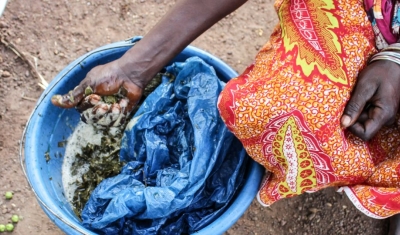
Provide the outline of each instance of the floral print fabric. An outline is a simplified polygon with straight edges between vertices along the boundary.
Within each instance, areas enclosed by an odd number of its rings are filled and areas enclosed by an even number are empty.
[[[253,65],[249,66],[243,74],[228,83],[220,96],[218,105],[222,118],[230,130],[241,140],[249,155],[267,169],[268,175],[258,193],[258,199],[264,205],[270,205],[278,200],[332,186],[340,186],[358,208],[366,214],[375,218],[384,218],[400,212],[400,151],[400,130],[396,127],[386,127],[371,141],[366,143],[340,127],[340,119],[359,72],[366,64],[370,56],[376,52],[374,32],[368,19],[362,0],[277,0],[275,5],[280,21],[269,41],[259,52]]]

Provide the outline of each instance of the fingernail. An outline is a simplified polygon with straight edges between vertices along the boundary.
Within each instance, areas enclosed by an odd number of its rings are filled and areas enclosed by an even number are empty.
[[[62,99],[61,95],[54,95],[53,97],[52,95],[51,101],[56,104],[62,104]]]
[[[350,124],[351,120],[351,118],[349,116],[345,115],[343,115],[341,121],[342,128],[343,127],[347,128]]]
[[[72,103],[74,103],[75,100],[73,95],[73,91],[69,91],[68,96],[69,101]]]

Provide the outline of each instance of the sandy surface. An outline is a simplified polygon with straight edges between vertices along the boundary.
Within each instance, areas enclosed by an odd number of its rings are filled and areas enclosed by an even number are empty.
[[[86,52],[103,45],[146,33],[176,1],[150,0],[91,1],[73,0],[10,0],[0,21],[0,35],[15,46],[32,64],[37,58],[37,70],[48,82],[69,63]],[[0,196],[7,191],[12,191],[16,194],[10,202],[0,198],[0,224],[9,222],[12,214],[24,216],[14,230],[13,234],[44,234],[53,235],[64,234],[48,218],[40,208],[23,175],[18,157],[18,147],[24,126],[42,90],[38,85],[34,70],[10,48],[1,43],[0,50]],[[338,194],[332,188],[319,192],[281,201],[268,208],[263,208],[255,201],[243,216],[226,234],[234,235],[253,234],[378,234],[386,234],[388,224],[386,220],[376,220],[368,218],[356,210],[345,196]],[[277,21],[271,0],[254,0],[248,2],[241,8],[218,23],[195,41],[194,45],[207,51],[222,59],[238,72],[243,71],[252,61],[257,51],[268,39],[271,32]]]

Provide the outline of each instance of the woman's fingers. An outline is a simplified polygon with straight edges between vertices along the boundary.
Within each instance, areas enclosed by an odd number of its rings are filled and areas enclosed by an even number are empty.
[[[120,103],[127,103],[125,100],[119,103],[107,104],[101,101],[100,103],[93,107],[89,108],[85,110],[81,113],[81,119],[86,123],[95,125],[99,127],[117,127],[123,125],[125,122],[127,114],[125,113],[123,109],[120,105]]]
[[[92,89],[89,85],[87,89],[82,89],[80,85],[72,91],[65,95],[57,95],[52,97],[52,103],[57,106],[64,108],[70,108],[75,107],[81,114],[81,120],[88,124],[95,124],[101,127],[119,126],[125,123],[126,118],[139,101],[141,96],[141,89],[134,84],[125,83],[118,86],[118,82],[110,82],[108,83],[104,83]]]
[[[77,86],[66,94],[62,95],[58,94],[53,96],[51,100],[53,104],[59,107],[66,108],[71,108],[76,106],[87,96],[93,93],[97,94],[101,96],[107,95],[111,95],[117,93],[122,84],[122,79],[118,79],[118,75],[114,75],[115,71],[107,68],[110,66],[100,65],[91,70],[86,76],[86,78]]]
[[[101,102],[101,96],[100,96],[96,94],[93,94],[86,96],[80,103],[76,105],[76,109],[80,112],[82,112],[97,105]]]
[[[88,124],[92,124],[96,123],[105,116],[109,111],[110,107],[111,106],[107,104],[102,102],[93,107],[85,110],[81,113],[81,120]]]
[[[384,109],[380,107],[374,106],[376,107],[371,107],[371,108],[368,112],[368,117],[366,117],[365,113],[364,115],[360,115],[362,116],[362,120],[360,120],[360,119],[351,126],[350,125],[349,129],[351,132],[365,141],[367,141],[371,139],[381,128],[384,125],[389,121],[391,117],[391,113]]]
[[[51,98],[51,102],[56,106],[63,108],[70,108],[74,107],[81,102],[85,95],[85,89],[83,88],[84,84],[80,84],[72,90],[68,92],[69,93],[62,95],[58,95],[60,94],[55,95]]]
[[[383,126],[387,126],[393,124],[398,110],[400,97],[399,90],[400,86],[399,71],[399,67],[397,64],[390,61],[376,61],[365,68],[360,75],[354,91],[350,99],[345,108],[341,121],[342,126],[349,129],[353,134],[366,141],[370,140]]]
[[[119,68],[116,63],[111,63],[104,65],[100,65],[92,69],[81,83],[71,91],[66,94],[53,96],[51,100],[54,105],[64,108],[70,108],[75,107],[81,114],[81,119],[87,123],[105,127],[110,126],[118,126],[123,124],[126,118],[137,104],[142,96],[142,88],[130,80]]]
[[[378,87],[373,84],[367,84],[362,81],[364,80],[360,80],[359,83],[356,84],[355,89],[348,102],[345,107],[343,115],[341,118],[341,123],[342,127],[347,128],[355,123],[364,109],[364,108],[368,101],[369,101],[376,91]]]
[[[84,99],[76,108],[81,112],[81,120],[88,124],[92,124],[101,127],[114,127],[122,125],[125,123],[126,118],[129,114],[131,110],[127,108],[129,108],[129,100],[126,98],[122,98],[118,101],[110,104],[105,102],[99,95],[95,94],[91,94]]]

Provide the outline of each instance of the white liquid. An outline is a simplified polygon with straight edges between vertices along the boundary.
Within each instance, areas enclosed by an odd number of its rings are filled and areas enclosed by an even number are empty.
[[[97,130],[91,125],[86,124],[80,121],[72,134],[68,139],[65,152],[64,157],[62,168],[62,180],[64,191],[65,196],[67,200],[71,203],[73,199],[74,193],[77,187],[76,181],[81,182],[81,176],[87,172],[89,164],[85,164],[77,170],[77,175],[71,175],[71,169],[72,165],[75,160],[75,156],[82,153],[81,149],[89,143],[96,145],[100,145],[101,141],[101,137],[103,136],[102,132]]]

